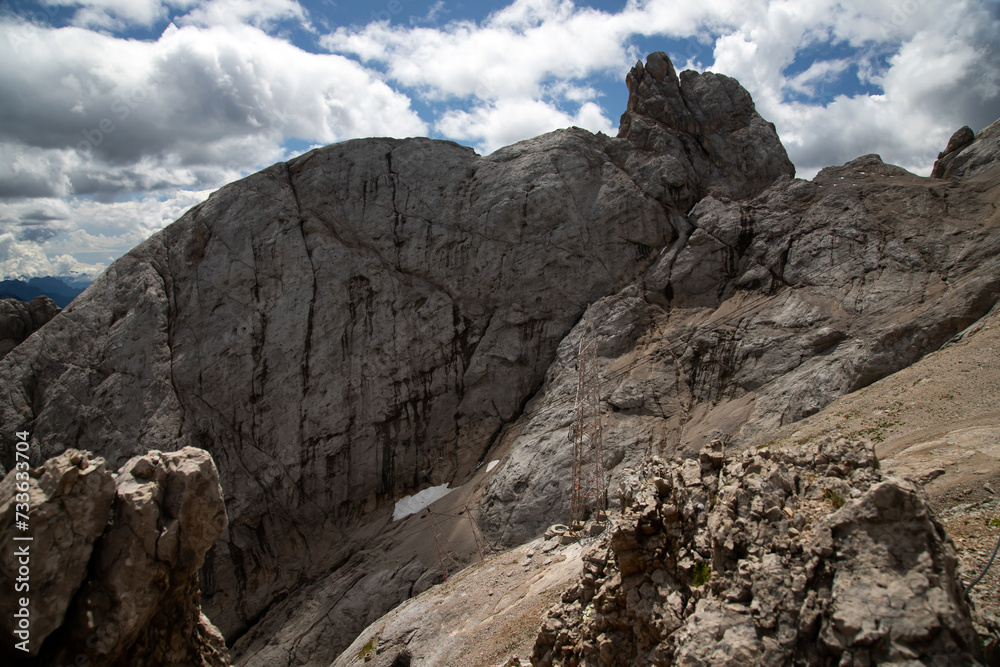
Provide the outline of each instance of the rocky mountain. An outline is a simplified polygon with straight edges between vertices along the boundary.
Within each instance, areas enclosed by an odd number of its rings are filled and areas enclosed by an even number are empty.
[[[18,299],[0,299],[0,359],[6,354],[60,312],[60,308],[49,298],[45,296],[36,296],[29,303]]]
[[[914,364],[984,317],[1000,299],[999,124],[949,143],[938,178],[921,178],[869,155],[798,181],[777,136],[737,81],[714,73],[676,72],[664,54],[654,54],[628,74],[629,104],[615,139],[571,127],[481,156],[453,143],[423,139],[365,139],[324,147],[228,186],[118,261],[65,310],[0,361],[2,464],[13,467],[13,431],[30,430],[32,463],[39,466],[73,448],[93,451],[115,469],[148,452],[203,448],[217,465],[229,521],[200,569],[201,607],[226,638],[235,665],[327,665],[397,646],[391,664],[421,664],[422,654],[399,649],[401,636],[363,631],[389,610],[475,560],[482,545],[499,552],[531,541],[568,517],[580,340],[595,344],[605,407],[603,442],[613,512],[625,510],[623,534],[649,475],[653,458],[692,460],[715,439],[730,453],[767,443],[836,400]],[[950,544],[933,528],[913,576],[937,578],[951,605],[940,621],[971,659],[981,659],[948,558]],[[392,521],[396,500],[442,483],[456,489],[426,510]],[[818,563],[806,578],[821,602],[838,570]],[[879,485],[868,471],[850,520],[867,516]],[[710,561],[715,576],[737,576],[741,556]],[[516,618],[537,629],[550,597]],[[756,580],[748,574],[737,602],[754,608]],[[575,619],[568,639],[586,641],[590,619]],[[774,460],[805,469],[816,462],[792,453]],[[895,548],[876,533],[857,549]],[[864,639],[841,631],[842,653]],[[577,570],[567,566],[549,581],[567,583]],[[885,562],[859,555],[846,569]],[[900,481],[889,496],[920,494]],[[663,501],[642,501],[657,514],[670,514]],[[816,515],[817,531],[843,524]],[[854,457],[858,444],[837,445]],[[685,518],[693,532],[703,519]],[[784,612],[774,605],[755,615]]]

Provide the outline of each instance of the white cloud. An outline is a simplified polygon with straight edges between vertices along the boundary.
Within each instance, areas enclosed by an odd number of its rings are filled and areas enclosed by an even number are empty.
[[[295,21],[304,26],[308,25],[307,11],[295,0],[211,0],[203,5],[197,7],[180,19],[181,25],[236,25],[249,24],[259,28],[267,28],[281,21]]]
[[[44,4],[50,7],[79,7],[74,16],[73,23],[79,26],[112,29],[118,29],[131,25],[150,27],[167,16],[170,8],[182,9],[192,5],[198,0],[45,0]]]
[[[510,6],[492,15],[481,25],[466,21],[450,23],[440,28],[410,27],[385,23],[372,23],[360,29],[339,28],[321,39],[321,44],[331,51],[354,54],[364,61],[384,64],[389,77],[402,85],[419,89],[431,100],[474,96],[485,101],[514,97],[538,97],[545,81],[583,78],[597,72],[624,71],[629,63],[622,41],[626,31],[622,15],[613,15],[588,8],[575,8],[570,2],[550,0],[518,0]]]
[[[310,53],[311,16],[297,0],[43,0],[55,6],[77,7],[74,24],[104,29],[49,28],[6,16],[0,19],[0,234],[11,235],[6,243],[38,249],[49,260],[72,252],[85,264],[104,252],[116,252],[178,216],[191,195],[288,157],[288,146],[318,145],[355,137],[424,135],[429,131],[472,144],[483,152],[560,127],[575,125],[612,134],[620,108],[601,108],[600,88],[609,76],[620,81],[645,46],[661,40],[679,68],[687,65],[735,76],[750,91],[761,114],[774,123],[801,177],[869,151],[924,175],[951,133],[965,123],[977,129],[994,120],[1000,106],[1000,5],[993,0],[701,0],[631,0],[618,12],[601,11],[564,0],[517,0],[480,21],[446,21],[449,3],[432,2],[423,16],[335,29],[318,39],[328,53]],[[125,26],[159,27],[169,20],[175,21],[157,40],[128,40],[113,34]],[[853,78],[877,93],[832,94]],[[409,102],[412,95],[428,105],[430,115],[420,118]],[[37,253],[25,251],[28,264],[40,266]]]
[[[873,2],[796,4],[798,14],[788,14],[786,3],[770,3],[767,10],[716,40],[715,61],[709,68],[736,77],[750,91],[761,114],[776,124],[777,130],[800,176],[810,177],[824,166],[843,163],[863,153],[879,152],[885,160],[925,175],[952,132],[965,123],[980,128],[994,120],[1000,106],[1000,51],[995,36],[1000,30],[995,8],[979,2],[943,2],[936,0],[915,0],[905,3]],[[838,96],[824,104],[805,104],[785,99],[787,90],[810,90],[828,84],[837,71],[841,72],[855,64],[867,81],[882,84],[883,92],[873,95]],[[864,46],[854,62],[840,57],[815,61],[804,73],[787,78],[782,73],[802,48],[837,39]],[[881,72],[871,59],[887,51],[894,52]],[[879,46],[867,42],[876,39],[885,41]]]
[[[105,203],[83,198],[63,199],[47,198],[0,202],[0,278],[82,274],[92,277],[105,268],[112,258],[116,258],[180,217],[188,209],[206,199],[211,191],[180,190],[166,197],[145,196],[122,202]],[[80,261],[72,255],[90,257],[91,261]]]
[[[377,23],[357,28],[339,28],[320,40],[326,48],[383,66],[390,79],[435,101],[473,100],[473,109],[453,108],[441,114],[435,128],[453,138],[475,141],[481,147],[497,147],[497,142],[525,138],[535,128],[549,126],[568,102],[584,102],[574,91],[587,90],[587,77],[610,72],[624,72],[636,50],[628,42],[636,36],[690,38],[714,44],[714,61],[707,68],[736,77],[752,93],[760,113],[774,122],[801,174],[810,174],[829,163],[844,161],[873,150],[925,175],[950,132],[965,123],[984,127],[1000,107],[997,4],[972,0],[819,0],[807,3],[778,0],[707,0],[697,3],[668,0],[631,0],[620,13],[611,14],[557,0],[518,0],[478,24],[466,21],[429,29]],[[882,94],[829,98],[840,78],[854,76],[862,83],[885,86]],[[814,59],[791,76],[784,73],[800,56]],[[530,99],[542,114],[536,123],[524,115]],[[805,104],[789,96],[821,96],[824,101]],[[853,54],[823,55],[833,45]],[[677,65],[694,63],[693,54],[681,54]]]
[[[182,187],[211,187],[227,174],[268,164],[284,155],[281,146],[287,136],[327,143],[360,136],[407,136],[427,134],[427,126],[409,106],[409,101],[355,61],[338,55],[309,53],[251,26],[169,27],[155,43],[126,40],[75,28],[37,29],[31,39],[14,42],[0,38],[0,125],[0,154],[20,156],[22,166],[0,167],[0,194],[50,195],[124,192]],[[9,21],[0,24],[0,33],[12,28]],[[48,191],[40,192],[38,183],[49,183]]]
[[[52,257],[47,256],[42,247],[36,243],[17,241],[12,233],[0,233],[0,279],[25,279],[36,276],[54,275],[59,276],[83,276],[94,277],[105,268],[104,264],[87,264],[79,261],[69,254],[63,254]]]
[[[601,132],[614,135],[617,130],[604,115],[600,107],[592,102],[582,104],[576,114],[572,116],[560,110],[553,105],[539,100],[523,99],[504,99],[491,104],[478,106],[470,111],[454,110],[445,113],[437,122],[436,129],[446,136],[475,143],[478,150],[483,153],[488,153],[522,139],[536,136],[555,129],[576,126],[595,132]]]

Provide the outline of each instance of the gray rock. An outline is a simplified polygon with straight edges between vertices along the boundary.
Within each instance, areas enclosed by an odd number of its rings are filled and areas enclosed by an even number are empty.
[[[289,591],[325,578],[359,549],[343,536],[355,527],[382,518],[397,498],[429,485],[469,480],[497,439],[541,385],[559,344],[589,305],[639,276],[687,225],[673,205],[707,191],[751,195],[791,169],[781,144],[734,80],[706,75],[689,79],[693,115],[682,129],[645,116],[649,104],[630,111],[632,134],[617,140],[573,128],[515,144],[484,157],[453,143],[423,139],[350,141],[314,151],[226,187],[118,261],[42,332],[0,362],[0,382],[12,390],[0,400],[0,422],[30,428],[44,460],[79,442],[117,465],[142,452],[194,445],[211,451],[220,469],[231,524],[205,565],[205,610],[230,639],[242,634]],[[695,161],[678,168],[675,183],[691,197],[669,195],[657,171],[665,149],[697,146]],[[337,622],[323,650],[345,646],[363,626],[348,616]],[[407,595],[412,582],[394,581],[392,591],[374,601],[373,614]],[[660,77],[632,96],[669,94],[679,83]],[[634,327],[628,325],[614,345],[629,347]]]
[[[104,531],[110,515],[116,487],[111,474],[105,470],[103,458],[92,458],[88,452],[68,450],[61,455],[48,460],[42,468],[29,471],[15,468],[0,482],[0,538],[6,546],[0,555],[0,584],[7,593],[0,598],[0,611],[3,621],[3,650],[7,651],[21,640],[12,635],[11,623],[22,597],[30,601],[31,634],[28,654],[35,656],[45,639],[61,624],[74,595],[83,583],[95,541]],[[16,513],[24,500],[27,505],[27,530],[19,530]],[[17,575],[21,565],[28,565],[29,578]],[[6,657],[13,660],[18,654],[11,651]],[[18,538],[30,537],[31,541],[14,541]],[[28,556],[20,556],[25,548]]]
[[[952,135],[944,151],[938,154],[938,158],[933,165],[930,176],[933,178],[945,178],[951,164],[958,153],[972,143],[975,139],[975,135],[971,128],[967,126],[963,126]]]
[[[665,53],[650,54],[645,65],[637,62],[626,78],[629,94],[627,108],[621,119],[618,137],[629,141],[639,151],[628,154],[625,163],[629,173],[637,173],[644,189],[659,200],[679,207],[683,211],[707,195],[730,198],[751,197],[780,177],[794,176],[794,168],[781,146],[773,125],[758,115],[748,92],[735,79],[711,72],[683,71],[679,78]]]
[[[838,397],[871,384],[934,351],[989,312],[1000,297],[1000,228],[992,212],[996,191],[973,179],[948,183],[917,177],[871,154],[820,172],[813,181],[780,180],[750,202],[702,199],[687,218],[692,231],[661,253],[643,277],[617,294],[597,301],[560,345],[543,386],[508,439],[500,440],[508,458],[489,481],[483,501],[485,526],[500,543],[515,544],[541,533],[553,520],[568,519],[572,454],[569,437],[578,380],[576,352],[581,336],[596,336],[603,394],[607,401],[603,440],[611,490],[623,485],[639,464],[651,455],[695,455],[705,443],[719,437],[730,447],[766,443],[775,428],[809,417]]]
[[[223,666],[230,664],[223,639],[200,610],[198,572],[206,554],[227,524],[217,472],[210,456],[205,451],[187,447],[172,453],[154,452],[132,459],[119,472],[112,520],[96,545],[88,570],[88,579],[75,597],[63,626],[42,649],[41,664],[70,664],[81,655],[108,665]]]
[[[963,127],[952,136],[944,152],[934,164],[931,176],[936,178],[957,179],[966,179],[986,173],[1000,161],[1000,121],[996,121],[973,136],[969,127]]]
[[[985,664],[955,570],[956,553],[932,514],[925,494],[910,481],[882,477],[865,449],[840,440],[802,447],[743,452],[717,464],[714,451],[706,455],[701,481],[715,500],[708,513],[691,510],[707,491],[688,482],[689,471],[677,465],[655,466],[645,474],[673,480],[667,496],[651,481],[623,515],[613,535],[595,549],[613,548],[613,560],[598,561],[549,613],[536,640],[533,664],[542,666],[579,664],[624,665],[923,664]],[[864,491],[856,500],[845,500],[841,493],[849,487]],[[760,511],[767,506],[782,508],[774,513]]]
[[[0,299],[0,359],[36,330],[45,324],[61,311],[49,297],[43,296],[37,296],[30,302],[26,302],[15,299]]]
[[[118,667],[142,665],[224,667],[230,663],[223,638],[200,610],[198,574],[206,553],[225,527],[226,517],[216,469],[208,453],[191,447],[167,455],[156,451],[129,461],[114,477],[105,471],[103,459],[70,449],[28,473],[29,532],[19,531],[13,521],[18,479],[16,469],[0,485],[0,531],[7,544],[21,545],[12,536],[29,535],[30,590],[23,594],[30,602],[31,632],[29,657],[13,649],[14,641],[4,641],[4,655],[13,665],[98,664]],[[19,564],[13,549],[5,550],[0,576],[13,587]],[[10,640],[16,601],[21,596],[4,596],[2,632]]]
[[[328,664],[368,622],[434,580],[430,559],[414,558],[387,520],[397,499],[433,484],[468,485],[468,499],[481,499],[482,524],[500,546],[524,541],[567,517],[577,346],[582,336],[597,336],[606,413],[605,464],[626,502],[638,488],[642,463],[653,454],[690,456],[716,437],[730,446],[751,443],[774,426],[805,418],[838,396],[876,380],[932,351],[988,311],[1000,295],[999,242],[988,186],[960,176],[988,171],[993,150],[978,138],[958,154],[955,181],[920,179],[871,155],[824,171],[811,182],[797,180],[776,135],[735,79],[674,70],[664,55],[655,54],[629,74],[630,102],[616,139],[569,128],[480,156],[456,144],[425,139],[351,141],[320,149],[227,186],[117,262],[62,314],[0,361],[0,420],[10,430],[28,427],[40,462],[76,445],[92,448],[115,466],[148,451],[200,446],[217,460],[230,522],[202,568],[205,611],[235,646],[239,664]],[[673,512],[706,515],[712,486],[704,479]],[[783,509],[770,502],[752,510],[775,519]],[[493,457],[504,460],[490,475],[477,470]],[[685,573],[698,565],[690,552],[677,562]],[[175,552],[169,535],[161,544],[166,558]]]

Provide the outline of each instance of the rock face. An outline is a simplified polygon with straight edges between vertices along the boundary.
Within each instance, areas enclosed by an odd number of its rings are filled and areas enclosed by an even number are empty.
[[[25,596],[10,593],[30,593],[32,616],[30,654],[36,656],[43,641],[60,625],[73,596],[84,580],[95,542],[104,531],[111,516],[111,509],[115,494],[115,483],[110,473],[105,470],[103,460],[75,450],[68,450],[32,473],[14,469],[0,484],[0,532],[6,545],[18,547],[4,549],[0,583],[8,593],[0,599],[0,611],[4,620],[4,651],[19,641],[10,632],[10,620],[20,607],[18,599]],[[26,546],[30,555],[25,558],[30,566],[30,581],[18,581],[21,556],[17,550]],[[30,509],[27,531],[17,529],[16,514],[25,499]],[[16,542],[13,538],[31,536],[31,542]],[[14,587],[18,583],[30,585],[28,592]],[[10,651],[8,658],[17,654]]]
[[[16,469],[0,484],[0,534],[6,544],[29,545],[30,589],[22,594],[30,601],[31,634],[27,653],[15,650],[11,624],[17,597],[3,596],[5,665],[95,664],[112,666],[141,665],[225,667],[229,662],[223,638],[200,611],[198,573],[206,553],[224,529],[226,518],[217,472],[207,451],[185,448],[173,453],[153,452],[130,460],[114,477],[104,469],[104,460],[70,449],[19,479]],[[27,532],[18,530],[14,518],[17,484],[26,483],[30,509]],[[19,571],[10,550],[5,550],[0,583],[12,588]],[[31,542],[13,542],[17,536],[31,535]]]
[[[38,296],[28,303],[15,299],[0,299],[0,359],[36,330],[53,318],[60,310],[52,300],[45,296]]]
[[[758,117],[744,91],[733,107],[716,105],[739,88],[730,78],[691,79],[698,120],[654,118],[642,133],[643,109],[631,110],[633,134],[616,140],[575,129],[556,132],[481,156],[452,143],[422,139],[353,141],[320,149],[224,188],[116,263],[52,325],[2,363],[0,379],[13,390],[0,401],[0,421],[31,427],[43,460],[73,445],[90,447],[116,464],[145,451],[188,443],[210,450],[219,465],[232,525],[206,563],[206,608],[228,636],[235,636],[266,611],[275,599],[350,557],[343,531],[390,506],[395,498],[428,485],[466,480],[539,386],[560,342],[591,302],[628,284],[688,228],[675,206],[720,185],[723,175],[752,170],[751,179],[730,189],[745,194],[792,171],[773,129]],[[644,84],[650,95],[673,95],[680,83],[660,75]],[[656,151],[681,145],[688,151],[671,157],[671,175],[660,177]],[[754,156],[721,151],[728,135],[759,147]]]
[[[561,344],[541,390],[533,398],[517,426],[499,444],[506,457],[489,482],[483,500],[484,524],[502,543],[515,544],[539,533],[556,517],[568,518],[572,449],[569,443],[578,381],[576,353],[581,336],[596,339],[602,387],[608,406],[603,438],[606,466],[614,467],[609,488],[628,482],[642,461],[654,454],[669,456],[679,450],[693,457],[710,438],[724,438],[731,447],[767,442],[773,429],[811,416],[838,397],[868,385],[917,361],[987,314],[1000,297],[1000,191],[994,170],[947,183],[915,176],[870,154],[820,172],[813,181],[781,180],[750,201],[726,201],[709,196],[700,201],[687,219],[691,230],[660,255],[642,277],[618,293],[596,302]],[[980,140],[988,148],[1000,134],[1000,123]]]
[[[735,199],[750,198],[771,184],[778,175],[793,176],[794,168],[781,145],[773,125],[760,117],[749,94],[735,79],[711,72],[699,73],[688,69],[678,77],[668,57],[661,52],[649,55],[645,66],[638,62],[626,78],[629,94],[627,108],[621,119],[618,137],[627,139],[639,152],[629,152],[625,158],[626,170],[636,175],[644,190],[660,201],[686,211],[706,195]]]
[[[775,133],[733,78],[675,71],[665,56],[656,53],[629,74],[630,101],[615,139],[571,127],[481,156],[456,144],[425,139],[352,141],[322,148],[229,185],[118,261],[60,315],[0,361],[0,439],[23,427],[33,432],[33,457],[38,464],[76,446],[92,449],[116,467],[147,451],[197,446],[211,453],[218,466],[230,522],[201,568],[205,611],[234,646],[239,665],[328,665],[370,621],[433,581],[434,531],[409,533],[389,521],[394,500],[431,485],[457,486],[495,545],[514,545],[567,518],[577,342],[595,335],[607,404],[606,449],[613,487],[630,486],[651,454],[695,453],[713,436],[744,445],[918,359],[982,316],[1000,298],[1000,232],[991,173],[995,126],[963,149],[951,180],[922,179],[870,156],[821,172],[813,182],[798,181]],[[424,537],[419,556],[406,552],[416,535]],[[422,518],[404,522],[416,532]]]
[[[975,140],[975,134],[968,126],[964,126],[953,134],[944,150],[938,154],[938,158],[934,163],[931,174],[931,178],[945,178],[949,175],[951,166],[958,154]]]
[[[844,441],[746,452],[726,457],[720,440],[712,442],[698,459],[668,465],[658,460],[646,471],[653,480],[634,492],[613,534],[589,556],[583,577],[549,613],[538,636],[532,665],[705,665],[984,664],[955,570],[955,552],[939,523],[932,517],[924,493],[912,482],[881,476],[870,451]]]

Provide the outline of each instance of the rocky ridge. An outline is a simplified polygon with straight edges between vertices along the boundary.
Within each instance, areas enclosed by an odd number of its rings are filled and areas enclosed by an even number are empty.
[[[821,172],[812,182],[797,180],[777,137],[736,81],[717,74],[677,73],[663,54],[653,54],[629,74],[629,103],[616,139],[571,128],[513,145],[484,158],[447,141],[382,139],[351,141],[310,152],[224,188],[118,262],[58,317],[0,361],[0,422],[32,431],[35,464],[73,447],[91,448],[117,467],[138,453],[197,445],[212,453],[218,467],[230,521],[202,567],[203,607],[227,638],[239,665],[327,665],[382,613],[436,582],[434,543],[427,513],[391,522],[393,501],[430,484],[462,487],[433,507],[475,516],[497,549],[526,542],[568,515],[575,352],[581,337],[596,337],[608,412],[605,445],[613,488],[634,488],[651,456],[695,455],[714,437],[735,449],[822,409],[833,400],[913,363],[986,314],[1000,296],[995,123],[958,151],[949,180],[919,178],[872,155]],[[460,544],[454,563],[474,561],[471,523],[455,520],[447,529]]]
[[[526,401],[538,390],[559,343],[591,302],[626,285],[688,227],[677,207],[728,178],[740,194],[793,171],[772,127],[760,120],[745,94],[730,101],[734,80],[691,77],[685,99],[692,110],[682,128],[651,119],[641,145],[570,128],[480,156],[452,143],[421,139],[352,141],[320,149],[227,187],[118,261],[49,326],[2,361],[0,420],[32,431],[39,463],[69,447],[89,447],[116,465],[141,452],[188,443],[213,453],[225,489],[230,526],[206,560],[205,608],[227,636],[236,638],[261,619],[276,601],[349,560],[359,547],[342,537],[355,526],[376,520],[398,497],[429,485],[470,480],[505,427],[517,420]],[[655,56],[644,90],[669,97],[681,84],[664,56]],[[653,166],[662,158],[650,142],[685,143],[684,152],[670,157],[673,176]],[[720,153],[728,133],[761,148],[759,154]],[[400,582],[385,604],[404,598],[410,582]],[[350,617],[329,622],[350,632]],[[692,180],[677,194],[681,175]]]
[[[533,655],[534,665],[756,665],[985,664],[955,570],[956,554],[919,487],[912,482],[880,475],[873,452],[856,443],[829,441],[798,447],[767,448],[726,456],[722,442],[715,440],[702,451],[700,458],[670,465],[655,459],[645,472],[649,481],[625,500],[626,507],[609,536],[586,556],[585,574],[543,621]]]
[[[208,452],[187,447],[171,453],[151,452],[128,461],[116,474],[106,470],[104,460],[77,450],[68,450],[29,472],[14,471],[0,483],[0,535],[6,544],[28,545],[29,589],[20,594],[0,597],[5,665],[95,664],[112,666],[223,667],[230,664],[223,638],[201,611],[198,576],[206,552],[214,544],[227,522],[216,470]],[[0,566],[0,585],[12,590],[23,562],[13,550],[5,550]],[[28,600],[29,636],[15,635],[9,620],[21,609],[19,599]],[[28,496],[28,533],[19,530],[14,518],[20,492]],[[30,534],[31,542],[15,542],[12,537]],[[26,652],[14,648],[25,641]]]

